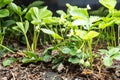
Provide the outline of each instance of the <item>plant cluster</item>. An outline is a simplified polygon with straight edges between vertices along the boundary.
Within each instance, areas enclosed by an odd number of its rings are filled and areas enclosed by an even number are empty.
[[[113,48],[109,48],[108,50],[100,50],[100,53],[104,53],[105,55],[103,59],[103,64],[107,66],[111,66],[112,65],[112,61],[113,59],[120,60],[120,49],[115,47],[116,45],[117,47],[116,37],[117,39],[114,25],[120,25],[120,11],[115,9],[116,4],[116,0],[99,0],[99,1],[102,5],[108,9],[109,13],[105,16],[104,17],[98,16],[92,16],[88,13],[90,8],[88,5],[87,8],[80,8],[76,6],[73,6],[69,4],[66,4],[67,8],[67,11],[65,12],[62,10],[58,10],[57,13],[61,16],[57,17],[53,16],[53,13],[45,7],[39,7],[31,6],[26,8],[22,8],[11,1],[14,1],[12,0],[2,0],[0,6],[0,23],[1,21],[0,28],[0,46],[8,50],[13,53],[15,53],[13,51],[4,46],[3,47],[4,35],[9,31],[13,32],[12,35],[17,36],[16,32],[20,33],[18,34],[19,37],[21,32],[25,40],[24,43],[25,43],[27,47],[28,48],[22,52],[28,57],[24,57],[22,61],[24,63],[34,62],[43,61],[50,61],[54,64],[53,68],[55,68],[66,61],[75,64],[79,64],[85,66],[83,67],[88,67],[92,69],[94,60],[98,55],[94,53],[93,52],[93,46],[101,45],[102,44],[106,44],[106,46],[113,46]],[[50,44],[52,44],[52,46],[46,49],[40,57],[39,58],[36,54],[35,55],[38,44],[38,40],[40,40],[42,39]],[[7,61],[10,65],[15,59],[11,58],[8,60],[3,61],[3,65],[7,66],[8,64],[6,65]],[[44,35],[44,40],[43,37],[39,34],[41,33],[45,34]],[[30,34],[32,35],[27,35]]]

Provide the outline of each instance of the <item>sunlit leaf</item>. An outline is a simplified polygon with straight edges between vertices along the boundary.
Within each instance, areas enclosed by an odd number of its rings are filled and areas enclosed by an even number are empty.
[[[115,0],[99,0],[100,3],[109,9],[112,9],[110,10],[114,9],[117,3],[117,1]]]
[[[62,10],[57,10],[57,14],[65,16],[67,14]]]
[[[107,27],[109,27],[116,22],[114,21],[116,20],[111,20],[113,21],[106,22],[102,22],[99,24],[99,28],[104,29]]]
[[[69,14],[73,16],[78,16],[87,21],[89,20],[89,16],[88,13],[87,8],[79,8],[76,6],[72,6],[69,4],[65,4],[67,5]]]
[[[99,33],[95,31],[91,31],[87,33],[83,38],[85,40],[93,39],[94,38],[98,36],[99,34]]]
[[[97,21],[101,20],[102,19],[98,16],[90,16],[90,22],[91,24]]]
[[[112,63],[113,63],[111,58],[110,57],[106,57],[103,59],[103,63],[105,66],[109,66],[108,67],[112,65]]]
[[[51,30],[43,28],[41,28],[42,31],[47,34],[50,35],[55,39],[63,39],[60,35],[56,33]]]
[[[77,26],[82,25],[83,26],[88,25],[88,21],[80,19],[77,19],[73,21],[72,24],[72,25]]]
[[[50,24],[55,25],[53,24],[58,24],[60,19],[55,17],[46,17],[48,18],[44,18],[43,21],[45,24]]]
[[[25,16],[25,18],[33,22],[31,23],[35,25],[36,25],[41,23],[42,21],[42,19],[49,17],[53,16],[52,15],[52,12],[51,11],[46,8],[48,7],[45,7],[41,9],[40,9],[36,7],[32,7],[32,9],[31,7]]]
[[[52,12],[51,11],[47,9],[47,7],[40,9],[39,15],[41,20],[42,19],[47,17],[51,17],[52,16]]]

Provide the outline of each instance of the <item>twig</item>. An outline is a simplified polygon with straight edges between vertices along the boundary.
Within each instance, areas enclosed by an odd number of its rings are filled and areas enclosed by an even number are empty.
[[[15,78],[14,73],[10,70],[11,73],[13,77],[13,80],[15,80]]]

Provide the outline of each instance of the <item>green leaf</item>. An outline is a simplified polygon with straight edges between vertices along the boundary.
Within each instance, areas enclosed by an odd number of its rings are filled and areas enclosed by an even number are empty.
[[[71,49],[70,54],[72,56],[77,56],[77,51],[73,49]]]
[[[44,54],[48,54],[46,53],[50,54],[54,48],[54,47],[51,46],[51,47],[46,48],[44,52],[42,53]]]
[[[8,58],[2,61],[4,62],[3,63],[2,62],[3,66],[8,66],[15,62],[16,60],[17,59],[10,57],[12,58]]]
[[[48,29],[42,28],[41,29],[42,31],[47,34],[50,35],[55,39],[63,39],[60,35]]]
[[[16,22],[16,23],[18,27],[18,29],[20,29],[25,35],[25,31],[24,27],[23,22]]]
[[[52,63],[55,64],[62,63],[64,59],[64,57],[62,56],[57,55],[59,56],[53,58]]]
[[[42,20],[43,19],[49,17],[53,16],[52,15],[52,12],[48,10],[47,11],[47,7],[40,9],[36,7],[31,7],[33,8],[30,8],[28,12],[26,14],[25,18],[31,21],[33,21],[32,24],[36,25],[35,21],[37,21],[37,24],[40,24]]]
[[[9,11],[6,9],[1,9],[0,12],[0,18],[6,17],[9,16]]]
[[[14,0],[0,0],[0,8],[4,7],[8,4],[12,2]]]
[[[87,33],[83,38],[85,40],[89,40],[94,38],[98,36],[99,34],[99,33],[95,31],[91,31]]]
[[[0,0],[6,4],[10,3],[14,0]]]
[[[29,63],[33,61],[29,58],[25,57],[22,59],[22,63]]]
[[[40,9],[39,13],[40,19],[42,19],[47,17],[51,17],[52,16],[52,12],[49,10],[47,10],[47,7],[43,7],[45,8]]]
[[[55,33],[51,35],[54,39],[57,39],[62,40],[63,39],[59,34]]]
[[[14,20],[8,20],[4,21],[2,26],[7,27],[12,25],[16,23],[16,21]]]
[[[86,63],[85,62],[84,59],[80,59],[79,63],[82,64]]]
[[[120,52],[118,53],[111,57],[114,59],[119,60],[120,60]]]
[[[52,25],[60,23],[59,22],[59,18],[55,17],[46,17],[48,18],[44,18],[43,21],[45,24],[52,24]]]
[[[75,30],[75,35],[79,36],[82,40],[83,38],[87,33],[87,31],[83,30]]]
[[[45,3],[42,1],[35,1],[29,5],[28,4],[28,8],[35,7],[39,7],[43,5]]]
[[[108,54],[108,50],[104,49],[99,49],[101,55],[102,54]]]
[[[66,4],[68,8],[68,13],[71,13],[69,14],[73,16],[77,16],[81,17],[81,18],[86,20],[87,18],[87,21],[89,17],[88,13],[87,8],[79,8],[76,6],[71,6],[70,4]]]
[[[42,28],[40,29],[45,33],[50,35],[55,34],[54,32],[48,29]]]
[[[76,57],[71,57],[67,60],[70,62],[74,64],[78,64],[80,61],[80,59]]]
[[[49,54],[47,53],[41,56],[41,60],[46,62],[51,61],[49,60],[53,57]]]
[[[110,67],[112,64],[113,63],[111,58],[109,57],[104,57],[103,62],[104,65],[108,67]]]
[[[22,32],[19,28],[18,26],[14,26],[13,28],[12,26],[12,29],[22,33]]]
[[[90,67],[90,63],[91,62],[87,61],[83,64],[85,67]]]
[[[67,14],[62,10],[57,10],[57,14],[62,15],[60,16],[65,16]]]
[[[29,22],[26,20],[24,24],[26,24],[24,26],[25,32],[26,34],[29,28]]]
[[[22,60],[22,62],[23,64],[28,63],[35,62],[35,63],[41,60],[38,58],[31,57],[33,58],[24,57]]]
[[[53,48],[54,50],[54,47],[50,47],[46,49],[44,50],[46,51],[44,51],[42,56],[40,56],[41,60],[46,61],[44,62],[48,62],[52,57],[51,55]]]
[[[117,1],[115,0],[99,0],[99,2],[107,8],[111,10],[114,9],[117,3]]]
[[[114,10],[112,13],[113,18],[114,17],[118,17],[119,19],[120,15],[120,10]]]
[[[31,23],[35,25],[37,25],[41,23],[41,20],[32,20]]]
[[[90,16],[90,22],[91,24],[97,21],[101,20],[101,17],[97,16]]]
[[[72,25],[77,26],[81,25],[82,26],[86,26],[84,25],[88,26],[88,21],[81,19],[77,19],[73,21],[72,24]]]
[[[15,13],[21,16],[22,14],[21,7],[18,6],[14,3],[10,3],[8,7],[9,8],[11,8],[9,9],[15,12]]]
[[[107,27],[112,26],[110,25],[114,24],[115,20],[111,20],[113,21],[103,22],[102,21],[99,25],[99,28],[104,29]]]
[[[34,57],[36,60],[38,57],[35,53],[28,51],[24,51],[23,53],[25,54],[30,58]]]
[[[67,54],[69,54],[71,51],[71,49],[66,46],[65,45],[62,49],[62,53]]]
[[[27,20],[24,22],[16,22],[17,25],[16,28],[14,26],[14,30],[15,29],[18,31],[22,32],[22,33],[26,34],[29,28],[29,22]],[[19,30],[19,29],[20,29],[21,30]]]
[[[108,53],[109,53],[110,56],[114,56],[113,55],[118,53],[120,50],[119,48],[111,48]]]

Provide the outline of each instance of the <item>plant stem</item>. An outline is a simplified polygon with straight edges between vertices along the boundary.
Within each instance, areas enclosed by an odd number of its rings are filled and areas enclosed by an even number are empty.
[[[10,52],[12,53],[16,53],[5,46],[1,44],[0,45],[0,46],[4,48]]]
[[[93,57],[92,50],[92,40],[91,38],[88,42],[90,53],[90,68],[93,69],[92,65],[93,61]]]
[[[24,34],[26,41],[27,45],[27,49],[28,51],[31,50],[29,42],[26,34],[24,32]]]
[[[36,52],[37,43],[40,31],[36,31],[36,27],[34,25],[34,34],[32,47],[32,51],[35,52]]]
[[[36,37],[37,33],[35,29],[35,26],[34,28],[34,34],[32,47],[32,51],[34,51],[35,53],[36,49],[35,46],[36,48],[36,39],[37,35]]]

